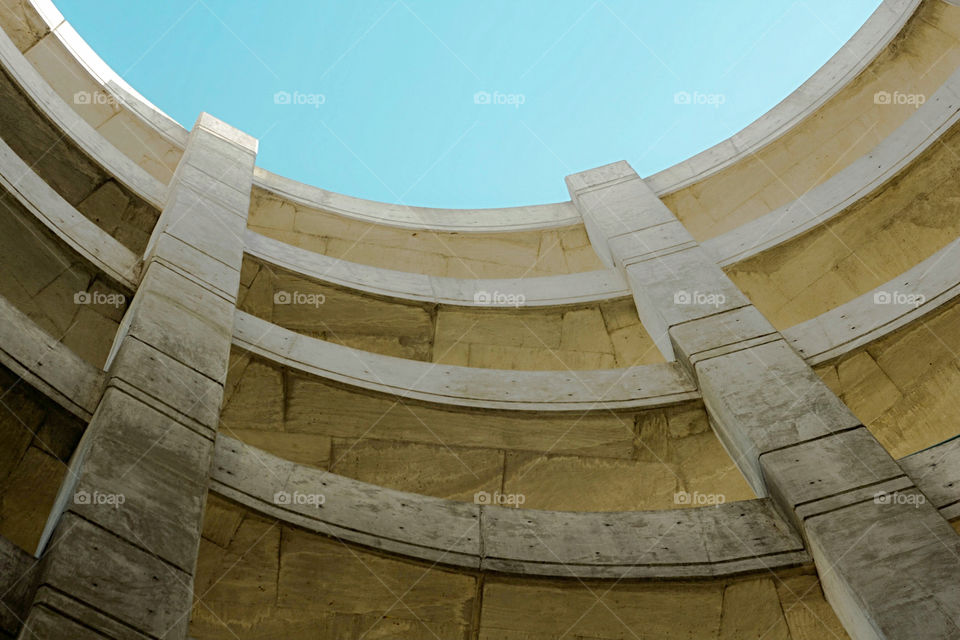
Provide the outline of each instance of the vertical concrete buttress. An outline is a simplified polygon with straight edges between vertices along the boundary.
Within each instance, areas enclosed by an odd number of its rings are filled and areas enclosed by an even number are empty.
[[[166,202],[144,257],[141,281],[120,327],[107,366],[108,379],[103,396],[75,455],[45,532],[38,589],[20,638],[186,638],[209,470],[229,356],[257,141],[207,114],[202,114],[191,131],[187,147],[168,189]]]
[[[853,640],[960,637],[960,538],[873,436],[820,379],[691,236],[684,226],[625,161],[568,176],[567,183],[573,200],[583,216],[591,241],[603,261],[624,271],[644,324],[667,359],[676,359],[696,379],[715,431],[758,495],[769,496],[803,536],[815,560],[826,595]]]

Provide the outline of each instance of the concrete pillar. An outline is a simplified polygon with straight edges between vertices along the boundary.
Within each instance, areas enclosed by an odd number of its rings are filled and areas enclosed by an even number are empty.
[[[645,326],[668,359],[677,359],[696,379],[715,431],[758,495],[768,496],[803,535],[815,560],[826,595],[853,639],[960,638],[960,538],[871,434],[819,378],[705,252],[670,211],[626,162],[620,162],[567,177],[571,197],[583,215],[591,240],[603,260],[625,272]]]
[[[165,205],[145,254],[141,282],[120,328],[109,359],[106,390],[72,461],[45,534],[38,590],[20,638],[186,638],[209,470],[227,369],[257,140],[203,113],[192,130],[184,156],[170,184]]]

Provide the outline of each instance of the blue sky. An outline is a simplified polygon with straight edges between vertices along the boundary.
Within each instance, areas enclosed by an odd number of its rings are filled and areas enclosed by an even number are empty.
[[[258,165],[297,180],[354,196],[413,205],[452,207],[497,207],[567,200],[564,175],[626,158],[642,176],[655,173],[730,136],[783,99],[835,53],[879,5],[879,0],[692,0],[681,2],[622,0],[273,0],[55,0],[59,9],[107,63],[140,92],[189,129],[202,109],[261,139]],[[676,104],[678,91],[694,95],[693,104]]]

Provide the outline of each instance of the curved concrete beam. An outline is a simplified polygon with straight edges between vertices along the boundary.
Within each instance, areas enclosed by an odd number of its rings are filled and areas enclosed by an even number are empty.
[[[848,208],[880,189],[905,169],[914,160],[933,145],[960,120],[960,70],[957,70],[914,114],[870,152],[794,201],[735,229],[706,241],[701,245],[719,265],[727,266],[743,261],[791,240],[839,215]]]
[[[298,371],[357,387],[438,404],[519,411],[575,411],[659,407],[698,398],[698,392],[677,364],[668,363],[609,370],[567,371],[522,371],[487,369],[428,363],[367,352],[300,334],[241,311],[236,311],[233,345]]]
[[[27,316],[18,310],[4,298],[0,296],[0,362],[48,397],[81,419],[89,421],[99,401],[105,378],[104,373],[75,354],[67,347],[54,339],[41,329]]]
[[[904,170],[960,120],[960,74],[960,69],[903,124],[872,151],[796,200],[740,227],[704,242],[702,246],[720,266],[730,266],[787,242],[840,215],[850,207],[879,190]],[[248,231],[247,238],[248,253],[268,262],[312,278],[374,294],[409,300],[429,301],[464,306],[474,306],[473,297],[479,290],[524,294],[527,305],[536,306],[569,304],[629,296],[630,291],[621,273],[615,269],[545,277],[507,280],[473,280],[437,277],[352,263],[321,255]]]
[[[420,560],[475,569],[529,575],[611,579],[640,578],[712,577],[810,563],[800,537],[781,519],[767,499],[683,510],[648,512],[575,513],[516,509],[457,502],[387,489],[283,460],[221,434],[217,436],[210,489],[251,509],[313,532]]]
[[[125,106],[150,125],[154,130],[171,143],[181,148],[186,146],[189,133],[185,128],[139,93],[108,65],[88,44],[58,10],[51,0],[28,0],[46,25],[52,35],[57,38],[87,72],[110,94],[117,98],[118,103]]]
[[[602,270],[563,275],[508,279],[463,279],[392,270],[335,258],[297,247],[247,229],[245,252],[263,262],[278,266],[311,279],[345,287],[369,294],[407,300],[423,301],[457,306],[512,307],[517,305],[506,302],[518,295],[523,297],[523,306],[555,306],[600,301],[630,296],[630,291],[621,273],[616,270]],[[488,300],[477,297],[482,292],[495,292],[511,295]]]
[[[900,276],[846,303],[783,332],[784,336],[794,349],[812,366],[834,359],[884,336],[936,310],[960,295],[960,239],[939,251]]]
[[[254,175],[254,184],[283,198],[302,205],[363,221],[392,227],[443,232],[466,232],[485,233],[551,229],[579,224],[581,220],[579,213],[571,202],[489,209],[448,209],[417,207],[366,200],[329,191],[302,183],[277,175],[258,167]]]
[[[7,144],[0,140],[0,186],[13,196],[54,234],[97,269],[130,291],[135,290],[139,275],[139,260],[137,256],[67,202],[25,163],[16,154]]]
[[[6,33],[0,30],[0,63],[21,89],[53,123],[73,141],[95,162],[136,194],[158,209],[163,208],[166,187],[107,141],[55,93],[33,66],[19,51]]]

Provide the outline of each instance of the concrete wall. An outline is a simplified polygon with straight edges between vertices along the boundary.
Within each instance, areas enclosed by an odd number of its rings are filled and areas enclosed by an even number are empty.
[[[429,362],[501,369],[609,369],[664,361],[641,324],[632,300],[627,298],[595,304],[554,307],[463,307],[407,302],[373,296],[321,283],[247,257],[244,262],[239,308],[288,329],[363,350]]]
[[[355,220],[282,199],[262,189],[255,188],[251,206],[249,225],[252,230],[300,247],[342,259],[392,269],[460,278],[491,278],[530,277],[586,271],[602,268],[581,225],[546,231],[520,231],[497,234],[440,232],[402,229]]]
[[[168,183],[182,154],[182,148],[164,137],[115,99],[78,59],[75,52],[68,49],[61,35],[51,30],[61,25],[50,25],[29,0],[5,0],[0,6],[0,25],[12,38],[14,43],[62,99],[112,144],[161,182]]]
[[[36,550],[47,518],[67,469],[67,464],[85,428],[85,423],[56,404],[5,367],[0,367],[0,474],[0,536],[32,554]]]
[[[2,62],[0,136],[55,194],[9,189],[8,242],[2,308],[43,349],[64,353],[64,347],[36,330],[75,332],[68,347],[107,369],[108,392],[100,399],[101,370],[80,372],[98,399],[72,405],[19,359],[17,337],[3,326],[4,394],[19,406],[0,427],[7,459],[0,461],[0,533],[23,545],[34,544],[45,512],[51,537],[26,633],[75,637],[77,620],[111,637],[182,636],[195,574],[194,632],[200,636],[345,636],[423,637],[423,623],[439,637],[616,638],[626,633],[716,638],[843,636],[808,567],[730,578],[755,568],[768,537],[791,540],[800,565],[814,558],[833,606],[854,638],[912,637],[917,627],[955,621],[956,582],[950,555],[953,476],[926,453],[901,467],[892,458],[952,436],[956,379],[953,305],[823,363],[815,374],[774,329],[821,314],[910,269],[954,239],[955,129],[888,184],[826,223],[729,269],[729,281],[683,226],[701,240],[790,201],[847,165],[910,115],[905,106],[869,105],[876,91],[931,93],[957,64],[958,10],[929,0],[860,76],[769,146],[665,198],[681,218],[678,222],[646,183],[617,164],[570,178],[573,203],[494,211],[468,234],[442,219],[451,212],[361,202],[255,171],[255,140],[206,115],[187,138],[135,96],[129,105],[78,102],[76,93],[101,91],[105,75],[89,67],[67,28],[12,0],[0,6]],[[612,256],[635,297],[513,309],[387,298],[318,282],[312,274],[243,257],[248,213],[252,229],[337,259],[449,278],[510,278],[578,273],[600,269],[599,251]],[[305,518],[275,504],[253,508],[285,519],[280,523],[214,496],[199,527],[209,477],[222,492],[232,472],[255,484],[228,494],[241,502],[271,487],[332,481],[342,489],[351,477],[368,483],[326,517]],[[632,533],[650,536],[674,518],[692,531],[696,560],[723,580],[638,582]],[[747,501],[755,490],[772,498],[734,504],[754,562],[746,569],[714,547],[727,536],[713,510],[635,512],[698,505],[677,500],[678,492]],[[101,331],[65,298],[61,278],[81,276],[91,291],[121,273],[120,286],[137,287],[134,309],[105,313]],[[430,567],[396,545],[441,551],[428,527],[455,519],[480,525],[468,569]],[[326,538],[337,517],[395,526],[396,502],[427,500],[453,498],[396,528],[392,541],[359,540],[393,555]],[[67,227],[72,214],[83,215],[129,249],[98,254]],[[121,489],[131,500],[122,512],[68,500],[75,488]],[[216,428],[260,448],[260,469],[234,469]],[[721,310],[686,306],[668,289],[715,285],[728,296]],[[680,572],[693,570],[669,538],[638,555]],[[935,494],[935,503],[913,509],[868,499],[876,486],[913,499]],[[472,503],[478,492],[523,496],[522,509],[480,508]],[[53,510],[51,490],[90,413],[91,420]],[[612,566],[593,545],[613,547],[632,580],[610,582]],[[300,308],[276,300],[286,290],[324,297],[323,305]],[[17,386],[16,375],[26,375],[67,411]],[[608,582],[561,580],[570,565]],[[146,277],[129,257],[142,252],[152,231]],[[62,258],[66,270],[49,269],[42,252]],[[511,579],[497,571],[558,578]],[[612,202],[595,197],[602,188],[619,194]],[[276,325],[235,311],[238,304]],[[118,332],[113,358],[104,349]]]
[[[960,158],[955,149],[960,141],[960,128],[954,126],[938,143],[932,146],[878,192],[851,205],[840,215],[820,226],[791,240],[725,269],[729,276],[777,328],[784,329],[823,313],[893,279],[945,246],[960,234],[960,217],[956,216]]]
[[[475,574],[405,561],[312,534],[249,512],[221,498],[211,498],[206,512],[196,587],[197,598],[191,618],[190,635],[207,640],[242,637],[337,638],[411,638],[544,640],[562,637],[609,639],[639,636],[723,639],[847,637],[822,595],[816,576],[804,569],[740,578],[694,582],[671,581],[650,583],[618,582],[613,585],[569,580],[521,579]]]
[[[103,367],[130,295],[125,289],[105,277],[60,241],[10,194],[0,187],[0,294],[48,333],[94,365]]]
[[[5,72],[0,72],[0,98],[5,106],[0,116],[0,138],[62,197],[103,229],[135,252],[142,254],[159,213],[156,209],[119,182],[98,164],[68,136],[64,136],[54,123],[28,99],[16,82]]]
[[[221,431],[284,458],[376,484],[427,495],[472,501],[476,491],[524,493],[526,508],[574,510],[633,510],[677,507],[676,492],[722,494],[730,501],[755,497],[710,429],[701,405],[691,402],[671,408],[629,412],[593,411],[534,413],[502,411],[476,411],[432,406],[405,399],[340,387],[317,378],[298,374],[234,349],[221,417]]]
[[[960,412],[960,374],[956,355],[960,350],[960,307],[956,302],[928,316],[840,358],[817,367],[816,372],[843,400],[894,457],[901,457],[931,446],[956,435],[958,431],[957,416]]]

